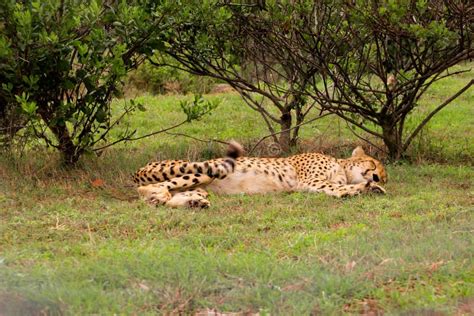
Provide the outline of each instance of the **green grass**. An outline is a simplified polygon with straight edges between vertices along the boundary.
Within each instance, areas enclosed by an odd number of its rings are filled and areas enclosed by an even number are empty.
[[[474,142],[470,141],[474,133],[474,89],[469,89],[434,117],[412,144],[408,151],[412,161],[425,162],[437,162],[455,164],[474,164]],[[206,98],[221,100],[221,105],[208,116],[199,121],[184,125],[171,132],[197,137],[203,140],[214,139],[224,140],[235,139],[250,147],[259,139],[269,133],[259,114],[252,110],[240,99],[239,95],[230,93],[225,95],[213,95]],[[302,139],[300,151],[325,150],[331,153],[348,154],[355,144],[361,142],[347,127],[345,123],[336,117],[330,116],[302,126],[300,133]],[[181,136],[161,134],[159,136],[129,143],[116,149],[134,149],[144,154],[142,158],[148,160],[151,155],[159,158],[190,157],[194,159],[210,157],[220,152],[219,145],[211,142],[203,143]],[[185,116],[179,106],[179,101],[190,100],[193,96],[142,96],[137,99],[144,104],[148,111],[136,113],[126,123],[137,129],[137,135],[142,135],[174,125],[184,120]],[[409,135],[429,112],[442,103],[465,85],[472,76],[472,71],[447,78],[434,84],[421,99],[420,104],[408,118],[405,128],[405,138]],[[256,154],[267,154],[270,139],[256,150]],[[381,141],[376,139],[360,130],[356,132],[381,146]],[[456,66],[454,70],[466,69],[474,67],[473,62],[462,66]],[[335,145],[344,150],[334,151],[330,149]],[[308,118],[312,118],[318,113],[311,113]],[[116,129],[116,135],[124,129]],[[119,108],[124,100],[117,103]]]
[[[389,180],[386,196],[363,196],[339,200],[320,194],[270,194],[262,196],[211,196],[211,208],[203,210],[152,208],[139,201],[129,180],[129,174],[152,158],[199,158],[217,155],[221,149],[216,143],[202,143],[183,137],[164,135],[112,148],[98,158],[86,157],[79,170],[60,169],[55,153],[33,152],[21,158],[0,157],[0,314],[112,314],[193,313],[211,308],[226,312],[255,312],[286,315],[384,312],[388,314],[442,312],[448,314],[461,314],[473,305],[474,295],[474,172],[472,168],[473,144],[473,92],[468,91],[434,119],[412,150],[420,164],[402,163],[388,166]],[[223,99],[222,104],[212,115],[174,131],[201,138],[238,139],[248,145],[267,133],[258,116],[242,105],[236,94],[209,96]],[[143,101],[149,110],[135,115],[129,122],[143,134],[177,123],[184,118],[177,104],[184,96],[144,96]],[[345,144],[339,154],[347,153],[357,141],[344,125],[331,118],[310,124],[303,129],[303,148]],[[432,89],[427,95],[413,121],[428,107],[436,106],[462,85],[465,74]],[[103,179],[104,185],[92,185],[95,179]]]

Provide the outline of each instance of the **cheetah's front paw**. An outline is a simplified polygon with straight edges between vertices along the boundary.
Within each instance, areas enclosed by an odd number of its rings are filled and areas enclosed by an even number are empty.
[[[386,190],[381,186],[377,184],[374,182],[370,182],[369,184],[368,191],[373,193],[382,194],[386,194]]]

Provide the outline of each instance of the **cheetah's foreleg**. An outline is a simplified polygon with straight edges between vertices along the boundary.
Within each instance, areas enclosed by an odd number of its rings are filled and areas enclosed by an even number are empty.
[[[368,192],[378,193],[385,194],[386,190],[374,182],[366,182],[355,184],[340,184],[324,180],[317,181],[319,182],[308,184],[304,184],[300,187],[300,191],[319,192],[323,192],[328,195],[338,197],[344,197],[353,196]]]

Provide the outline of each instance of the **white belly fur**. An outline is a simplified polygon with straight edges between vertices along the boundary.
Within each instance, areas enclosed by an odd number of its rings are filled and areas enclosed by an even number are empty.
[[[240,193],[253,194],[275,192],[279,192],[292,191],[296,184],[296,174],[293,170],[291,175],[286,174],[282,182],[279,180],[278,176],[274,176],[258,171],[258,173],[252,170],[251,171],[243,172],[241,170],[237,169],[234,173],[230,174],[224,179],[221,180],[217,179],[205,187],[216,194],[238,194]]]

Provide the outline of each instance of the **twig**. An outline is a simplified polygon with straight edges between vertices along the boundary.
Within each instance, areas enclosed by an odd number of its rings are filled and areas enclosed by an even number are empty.
[[[349,126],[349,122],[348,122],[344,120],[348,128],[352,133],[354,135],[358,138],[361,139],[366,142],[373,146],[382,152],[386,154],[387,154],[387,151],[385,149],[381,148],[370,141],[368,139],[364,138],[358,134]]]
[[[21,129],[27,127],[27,125],[11,125],[13,126],[4,127],[0,127],[0,130],[3,130],[1,131],[6,130],[17,129]]]
[[[231,143],[217,139],[202,139],[192,136],[183,133],[179,133],[165,132],[166,134],[176,136],[180,136],[193,139],[194,140],[201,142],[205,142],[207,143],[211,142],[215,142],[228,145]]]
[[[474,79],[470,79],[472,80],[467,84],[455,94],[449,98],[444,102],[436,108],[422,121],[408,138],[403,146],[403,151],[405,151],[408,147],[413,139],[420,131],[431,119],[434,115],[454,100],[462,94],[474,84]]]
[[[292,130],[303,125],[305,125],[324,117],[330,115],[334,113],[326,113],[310,120],[299,124],[287,129],[276,132],[265,136],[258,141],[252,148],[248,153],[249,153],[249,155],[266,139],[273,136]]]
[[[91,243],[94,244],[95,244],[95,241],[92,233],[91,228],[89,223],[87,223],[87,229],[89,238]]]
[[[326,113],[310,120],[294,126],[288,129],[269,134],[261,138],[252,148],[249,152],[250,155],[262,141],[266,139],[275,135],[277,135],[287,131],[292,130],[303,125],[308,124],[319,119],[332,114],[334,113]],[[231,144],[230,143],[222,140],[216,139],[202,139],[182,133],[176,133],[168,132],[165,130],[161,130],[163,131],[155,132],[156,133],[163,132],[166,134],[175,136],[179,136],[188,138],[201,142],[209,143],[210,142],[215,142],[227,145]],[[142,138],[146,136],[143,136],[139,138]],[[167,130],[174,128],[172,127]],[[135,139],[130,139],[133,140]]]
[[[127,141],[132,141],[141,139],[156,135],[157,134],[163,133],[168,131],[169,130],[176,128],[188,122],[188,120],[186,120],[182,122],[170,127],[157,131],[138,137],[133,138],[131,137],[126,137],[113,142],[101,147],[93,149],[94,152],[103,150],[120,142]]]

